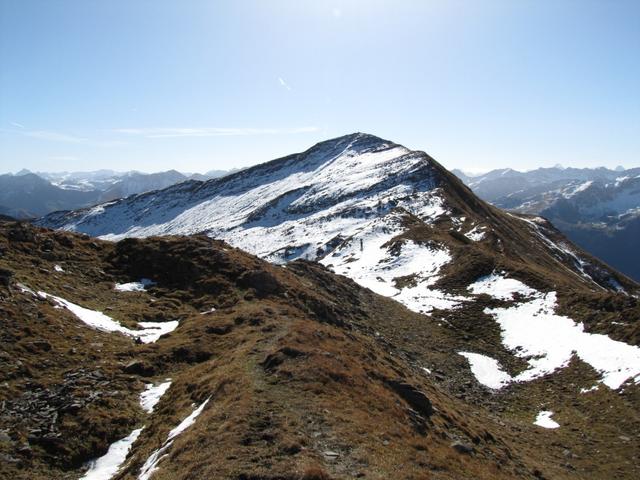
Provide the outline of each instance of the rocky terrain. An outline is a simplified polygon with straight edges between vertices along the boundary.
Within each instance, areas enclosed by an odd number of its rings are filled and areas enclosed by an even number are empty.
[[[3,450],[9,475],[30,478],[231,478],[235,479],[400,478],[637,478],[639,469],[640,285],[573,245],[543,217],[505,212],[480,200],[462,182],[427,155],[363,133],[315,144],[311,149],[212,181],[187,183],[83,210],[52,214],[37,222],[58,231],[9,222],[3,223],[3,306],[8,325],[2,346],[7,363]],[[53,423],[48,412],[61,410]],[[72,382],[90,382],[82,389]]]
[[[554,167],[538,169],[526,172],[521,172],[510,169],[495,170],[482,175],[469,176],[460,171],[454,171],[477,195],[499,207],[521,213],[541,215],[548,219],[573,241],[589,252],[636,280],[640,280],[640,259],[636,253],[637,241],[640,230],[640,168],[611,170],[603,168],[583,169]]]
[[[130,239],[114,243],[7,222],[0,223],[2,321],[0,389],[1,472],[2,478],[96,478],[93,460],[105,455],[114,442],[135,438],[113,472],[115,478],[254,478],[258,479],[292,478],[635,478],[638,473],[638,386],[628,382],[617,391],[604,386],[580,395],[599,381],[599,374],[577,357],[555,374],[495,390],[478,383],[458,349],[475,347],[507,359],[498,345],[474,333],[479,329],[496,330],[479,306],[502,304],[483,295],[471,311],[425,317],[332,273],[320,265],[298,260],[281,268],[204,236]],[[99,311],[135,332],[140,322],[179,322],[176,329],[146,344],[108,327],[90,325],[90,311]],[[600,294],[593,297],[590,312],[614,316],[638,310],[637,301],[617,294]],[[561,428],[547,429],[533,424],[540,409],[552,409]],[[154,402],[140,403],[140,394],[170,383]],[[523,367],[514,360],[508,369],[514,372]]]

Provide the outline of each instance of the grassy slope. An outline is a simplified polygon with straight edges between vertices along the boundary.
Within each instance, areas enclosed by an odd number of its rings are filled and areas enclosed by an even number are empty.
[[[472,337],[473,311],[442,323],[444,312],[430,320],[310,263],[296,261],[287,268],[273,266],[228,246],[202,237],[130,240],[115,244],[3,222],[0,227],[0,277],[9,279],[0,289],[3,328],[1,337],[0,428],[8,434],[0,438],[0,475],[4,478],[79,478],[81,462],[104,453],[109,443],[125,436],[136,426],[146,425],[120,478],[136,478],[139,467],[172,429],[208,396],[211,400],[193,427],[177,438],[153,479],[222,478],[445,478],[636,478],[639,389],[630,386],[623,395],[604,390],[576,398],[575,392],[596,376],[580,361],[553,377],[492,394],[476,384],[457,350],[473,341],[514,369],[498,342]],[[137,320],[180,319],[180,327],[153,345],[137,345],[128,338],[87,328],[68,312],[18,291],[16,281],[88,307],[102,310],[132,328]],[[173,385],[149,417],[136,404],[144,382],[172,377]],[[541,403],[552,402],[562,429],[549,432],[530,425]],[[145,293],[114,292],[113,282],[134,280],[149,276],[159,284]],[[18,409],[31,401],[32,392],[41,392],[36,409],[60,412],[55,422],[39,420],[32,412],[19,418]],[[426,395],[435,410],[431,415],[396,388],[394,382],[405,382]],[[44,440],[43,423],[61,435],[57,441]],[[140,362],[144,375],[127,373],[126,366],[133,360]],[[471,454],[460,453],[450,446],[458,441],[474,449]],[[66,272],[56,274],[53,265],[60,264]],[[480,314],[488,330],[495,326]],[[216,313],[199,315],[214,306]]]

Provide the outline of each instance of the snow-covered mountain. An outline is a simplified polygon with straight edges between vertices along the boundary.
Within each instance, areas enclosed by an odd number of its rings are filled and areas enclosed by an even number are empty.
[[[189,179],[206,180],[223,176],[230,172],[223,170],[212,170],[202,174],[187,174],[172,170],[162,172],[146,173],[135,171],[119,172],[106,169],[94,171],[64,172],[37,172],[37,175],[49,181],[54,185],[67,190],[92,191],[99,191],[104,192],[104,200],[119,198],[138,193],[165,188],[169,186]]]
[[[520,172],[510,169],[495,170],[483,175],[469,176],[460,171],[454,171],[477,195],[499,207],[517,212],[545,216],[573,241],[588,251],[636,280],[640,279],[640,258],[636,253],[638,235],[640,231],[640,168],[611,170],[603,168],[589,169],[561,168],[543,168],[527,172]]]
[[[355,278],[360,278],[359,269],[364,269],[372,279],[361,281],[369,286],[379,283],[392,284],[391,279],[380,280],[383,271],[399,268],[406,275],[419,272],[422,283],[433,284],[439,270],[451,260],[451,244],[466,243],[488,244],[498,251],[512,249],[522,255],[542,257],[551,266],[559,262],[578,273],[583,280],[607,288],[620,283],[618,274],[606,272],[594,259],[579,258],[568,244],[551,240],[553,228],[540,219],[518,218],[493,209],[479,200],[453,176],[424,152],[414,151],[374,136],[358,133],[319,143],[308,150],[207,182],[188,181],[167,188],[71,212],[56,212],[39,221],[40,225],[85,233],[110,240],[132,237],[204,233],[276,262],[302,258],[318,260]],[[402,247],[416,249],[411,255],[382,253],[380,258],[373,259],[395,240],[418,228],[414,225],[446,232],[448,237],[439,242],[429,241],[429,246],[415,246],[408,237]],[[421,255],[435,260],[426,270],[421,264],[411,267],[396,265],[399,259],[411,260]],[[517,232],[536,245],[523,250],[515,237]],[[435,306],[426,299],[422,309],[429,310]]]
[[[205,182],[189,181],[161,190],[133,196],[87,209],[50,214],[38,222],[42,226],[81,232],[107,240],[158,235],[181,235],[203,233],[278,263],[300,258],[315,260],[379,293],[396,298],[414,311],[425,313],[458,308],[471,301],[467,289],[478,276],[504,270],[520,273],[521,278],[556,289],[559,284],[581,284],[589,291],[623,291],[636,289],[637,285],[574,247],[547,222],[540,218],[516,217],[491,207],[478,199],[453,175],[427,155],[370,135],[358,133],[319,143],[305,152],[288,156],[215,180]]]

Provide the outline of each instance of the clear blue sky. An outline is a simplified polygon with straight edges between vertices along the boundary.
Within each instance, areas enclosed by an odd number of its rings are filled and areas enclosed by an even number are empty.
[[[562,163],[566,166],[640,166],[640,1],[540,0],[433,1],[317,0],[227,1],[197,0],[0,0],[0,173],[25,168],[36,170],[117,169],[202,171],[246,166],[305,149],[317,141],[356,131],[372,133],[427,152],[447,166],[479,171],[506,166],[525,169]]]

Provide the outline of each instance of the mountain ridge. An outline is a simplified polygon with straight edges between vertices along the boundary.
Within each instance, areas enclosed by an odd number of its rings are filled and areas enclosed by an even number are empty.
[[[416,478],[636,478],[640,421],[640,286],[570,243],[550,222],[538,216],[506,212],[484,201],[430,156],[369,135],[353,134],[210,182],[188,182],[80,211],[55,213],[38,222],[58,231],[11,223],[5,228],[6,278],[15,319],[39,302],[88,316],[88,325],[106,326],[109,334],[143,342],[136,350],[119,350],[120,340],[109,345],[117,368],[140,378],[152,378],[151,392],[173,378],[157,413],[147,417],[130,408],[121,420],[96,424],[98,434],[77,459],[108,454],[107,447],[123,440],[132,448],[117,478],[186,478],[194,472],[229,478],[267,479],[389,477],[402,463],[403,473]],[[25,341],[6,345],[15,357],[34,362],[32,332],[16,323],[16,335]],[[19,412],[30,396],[15,383],[12,408]],[[212,439],[230,455],[200,454],[196,444],[216,451]],[[127,389],[128,406],[134,404],[141,386]],[[68,453],[58,452],[51,461],[68,460]],[[63,374],[55,385],[70,384]],[[110,406],[99,415],[113,417]],[[427,434],[427,444],[414,435]]]
[[[297,260],[279,267],[207,236],[128,238],[115,243],[11,221],[0,223],[0,308],[6,321],[0,343],[3,358],[0,424],[0,473],[10,478],[35,480],[73,478],[96,473],[112,445],[128,445],[114,469],[115,478],[187,479],[195,477],[305,480],[362,478],[388,478],[393,475],[440,479],[636,478],[639,387],[632,381],[620,383],[620,371],[607,372],[606,381],[584,358],[571,354],[569,363],[543,376],[525,380],[512,380],[532,371],[527,357],[518,358],[502,346],[492,314],[546,301],[549,297],[496,274],[473,283],[476,300],[461,310],[447,309],[424,316],[314,262]],[[594,290],[586,303],[584,287],[571,292],[579,307],[614,327],[640,309],[635,297]],[[89,324],[97,313],[134,331],[137,324],[178,324],[151,343],[141,343],[122,331]],[[496,357],[510,381],[489,386],[471,362]],[[558,428],[548,429],[536,423],[541,414],[557,422]],[[405,256],[407,244],[392,246]],[[487,288],[487,281],[504,284],[498,288]]]
[[[331,227],[337,215],[353,219],[352,236],[367,219],[383,216],[394,208],[400,207],[412,214],[420,216],[420,209],[424,207],[430,222],[436,221],[438,216],[444,214],[443,201],[455,210],[452,216],[457,218],[478,217],[479,222],[488,221],[508,236],[522,228],[511,225],[515,220],[477,198],[459,179],[424,152],[409,150],[392,142],[368,134],[354,133],[319,143],[301,153],[289,155],[227,176],[202,183],[183,183],[159,192],[151,192],[100,207],[68,213],[62,212],[49,215],[38,223],[55,228],[66,228],[110,239],[166,233],[205,233],[229,240],[241,247],[270,259],[281,261],[301,255],[316,258],[315,248],[323,249],[338,236],[347,237],[349,230]],[[257,246],[245,238],[253,236],[272,239],[272,245]],[[314,246],[299,240],[305,235],[321,236]],[[282,224],[288,224],[296,231],[295,235],[283,232]],[[445,192],[439,191],[440,185],[445,185]],[[108,221],[110,211],[113,222]]]
[[[459,171],[458,175],[477,195],[499,207],[517,212],[545,216],[574,242],[637,281],[640,277],[640,261],[635,254],[636,233],[640,230],[640,168],[623,170],[566,168],[566,169],[547,168],[524,172],[497,170],[482,175],[470,177]]]

